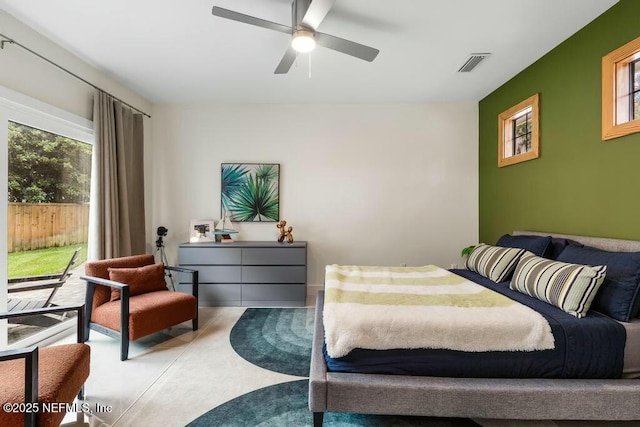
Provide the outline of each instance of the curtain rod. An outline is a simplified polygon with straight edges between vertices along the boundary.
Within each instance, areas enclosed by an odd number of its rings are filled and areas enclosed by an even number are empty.
[[[123,104],[136,111],[150,118],[152,117],[143,111],[120,99],[109,93],[92,83],[54,62],[45,57],[13,39],[1,33],[0,32],[0,37],[4,38],[0,42],[0,49],[4,49],[5,43],[14,44],[45,61],[70,75],[90,86],[107,94]]]

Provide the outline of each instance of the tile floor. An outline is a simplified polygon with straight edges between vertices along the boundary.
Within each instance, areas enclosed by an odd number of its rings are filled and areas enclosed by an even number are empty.
[[[190,328],[190,322],[169,330],[137,341],[131,344],[129,361],[119,361],[119,350],[117,341],[92,331],[89,343],[92,352],[91,373],[86,386],[86,401],[92,409],[98,408],[102,411],[85,418],[84,422],[92,426],[183,426],[207,411],[233,398],[263,387],[300,378],[268,371],[251,364],[240,357],[233,351],[229,339],[231,329],[245,309],[240,307],[200,308],[200,329],[194,333]],[[74,425],[75,416],[70,416],[68,426]],[[75,337],[67,337],[63,342],[72,342]],[[103,408],[108,407],[112,408],[107,412]]]

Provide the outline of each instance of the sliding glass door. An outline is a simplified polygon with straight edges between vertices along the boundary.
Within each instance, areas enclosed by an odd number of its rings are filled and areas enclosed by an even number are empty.
[[[6,204],[0,217],[0,226],[6,230],[6,237],[0,244],[0,252],[3,261],[0,267],[0,306],[10,311],[54,305],[84,303],[84,286],[79,279],[78,269],[86,259],[89,214],[91,161],[93,134],[91,122],[0,87],[0,147],[6,154],[0,167],[0,176],[7,177],[0,195]],[[19,318],[3,325],[0,341],[9,346],[30,344],[64,330],[69,322],[65,316],[45,315],[32,318]]]

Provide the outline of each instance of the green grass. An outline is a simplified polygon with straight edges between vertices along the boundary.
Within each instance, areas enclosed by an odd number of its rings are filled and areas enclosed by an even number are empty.
[[[86,261],[87,257],[87,243],[61,247],[57,247],[20,252],[8,253],[8,278],[58,273],[62,272],[70,260],[72,255],[76,248],[82,247],[75,265],[76,267]]]

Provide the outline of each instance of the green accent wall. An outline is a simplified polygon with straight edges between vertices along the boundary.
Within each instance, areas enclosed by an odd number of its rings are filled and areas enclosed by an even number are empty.
[[[640,240],[640,132],[603,142],[601,138],[601,61],[603,56],[640,35],[640,0],[622,0],[610,9],[482,100],[479,105],[479,234],[481,243],[494,244],[500,235],[516,230],[531,230]],[[540,158],[501,168],[497,167],[498,114],[535,93],[540,93]]]

